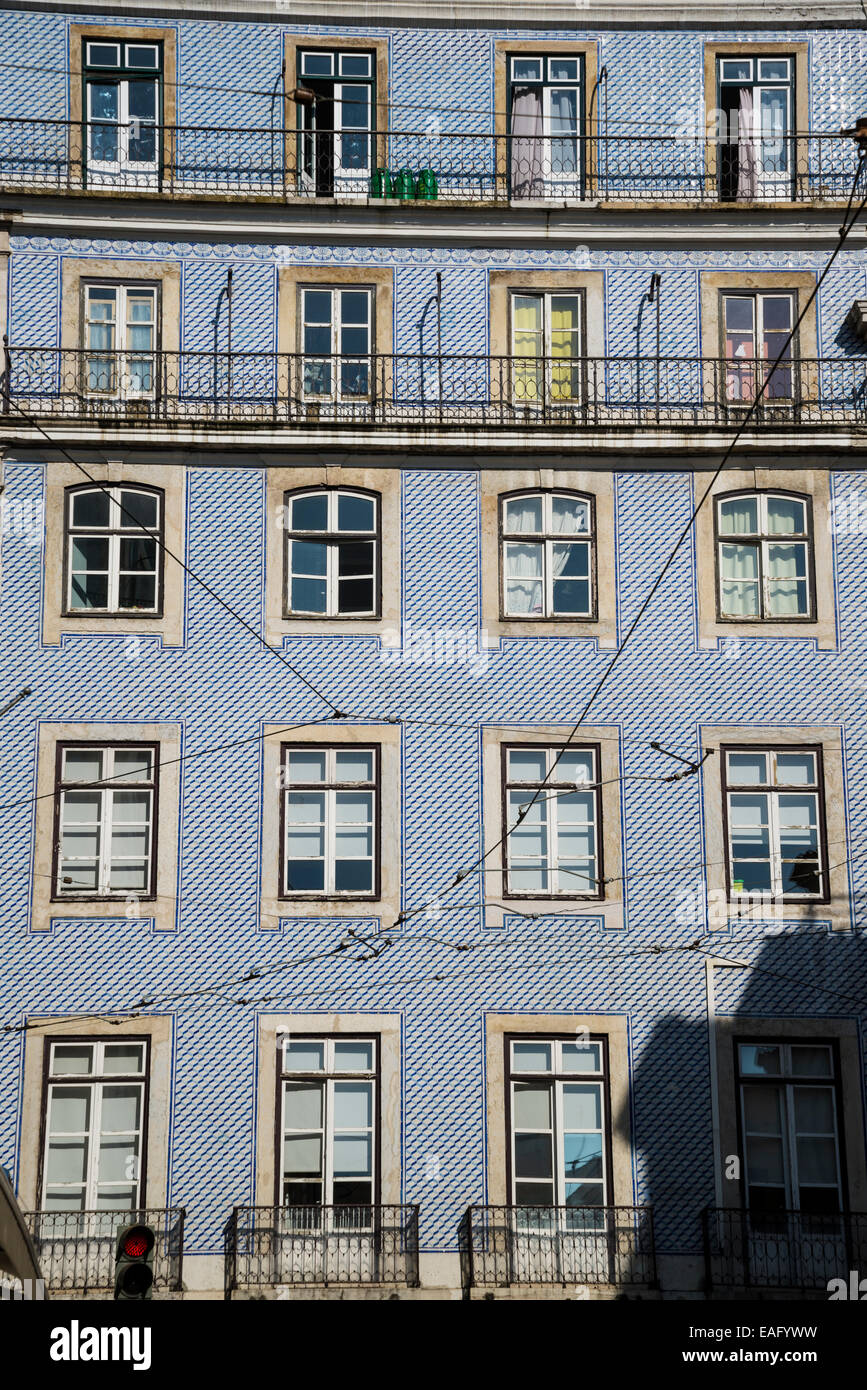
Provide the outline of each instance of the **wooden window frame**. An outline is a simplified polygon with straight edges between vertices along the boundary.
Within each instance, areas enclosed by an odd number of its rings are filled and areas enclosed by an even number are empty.
[[[504,741],[500,746],[502,823],[501,828],[503,896],[507,901],[600,902],[605,900],[603,809],[601,780],[602,746],[597,742],[569,744],[570,751],[593,753],[595,784],[592,788],[595,798],[596,818],[594,827],[596,850],[595,858],[598,889],[595,893],[565,893],[537,890],[516,893],[511,886],[511,868],[509,858],[510,837],[508,807],[508,793],[511,785],[508,779],[508,758],[511,751],[559,752],[564,744],[541,742],[528,743],[519,741]],[[547,871],[550,877],[559,872],[558,863],[551,860],[550,830]],[[552,792],[557,789],[557,783],[549,781],[544,786]],[[528,794],[538,790],[538,785],[527,783]]]

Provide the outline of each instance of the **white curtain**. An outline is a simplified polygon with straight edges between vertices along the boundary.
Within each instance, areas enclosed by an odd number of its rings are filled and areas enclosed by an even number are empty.
[[[720,512],[720,531],[722,535],[755,534],[758,528],[757,523],[757,504],[754,498],[745,497],[741,499],[734,499],[725,503]]]
[[[511,119],[511,196],[516,199],[541,198],[544,192],[543,171],[543,116],[541,91],[527,87],[517,87],[513,93]]]
[[[795,544],[789,545],[776,544],[768,547],[769,594],[771,610],[774,616],[785,617],[798,616],[802,611],[799,600],[801,589],[798,583],[799,576],[802,580],[805,575],[802,553],[803,547]]]
[[[541,508],[538,499],[529,497],[524,499],[514,499],[507,504],[506,521],[505,529],[507,534],[518,533],[537,533],[541,531]]]
[[[578,171],[576,135],[577,131],[577,92],[569,90],[554,90],[550,96],[551,146],[549,158],[552,175],[571,175]]]
[[[588,529],[588,505],[579,499],[555,498],[552,507],[552,530],[558,534],[585,534]]]
[[[541,546],[537,544],[509,544],[506,550],[506,608],[510,614],[534,614],[542,612]]]
[[[738,118],[738,198],[744,200],[754,200],[758,193],[757,152],[753,138],[753,119],[754,109],[751,89],[744,87],[740,91]]]

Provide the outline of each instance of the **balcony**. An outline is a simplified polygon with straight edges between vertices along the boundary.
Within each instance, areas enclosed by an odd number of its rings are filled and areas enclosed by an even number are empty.
[[[768,372],[768,362],[703,358],[514,358],[505,356],[392,354],[349,358],[249,352],[168,352],[125,354],[27,346],[7,347],[6,370],[0,381],[0,418],[18,433],[51,425],[89,431],[147,430],[149,438],[235,433],[320,438],[326,433],[347,441],[351,435],[390,434],[409,443],[433,432],[455,445],[474,430],[540,439],[643,431],[644,437],[729,430],[742,423]],[[867,358],[801,359],[779,366],[749,421],[750,434],[823,429],[867,436]]]
[[[161,1209],[78,1211],[38,1211],[25,1214],[25,1220],[34,1242],[47,1288],[52,1293],[69,1292],[79,1295],[114,1290],[117,1229],[140,1222],[153,1228],[156,1237],[153,1268],[155,1293],[181,1290],[185,1213],[183,1208]]]
[[[227,1229],[227,1291],[285,1286],[372,1286],[381,1285],[414,1287],[418,1285],[418,1207],[414,1205],[346,1205],[322,1206],[235,1207]]]
[[[849,1271],[867,1269],[867,1213],[813,1214],[800,1211],[752,1212],[733,1209],[706,1208],[703,1216],[707,1290],[709,1294],[752,1295],[761,1290],[801,1293],[816,1291],[826,1296],[830,1279],[848,1280]]]
[[[472,1206],[464,1219],[464,1280],[466,1287],[509,1287],[515,1285],[577,1285],[603,1288],[652,1287],[657,1283],[652,1214],[650,1207],[554,1207]]]
[[[750,177],[745,182],[737,146],[719,144],[700,130],[657,134],[597,132],[589,135],[519,137],[471,131],[350,132],[317,131],[316,135],[278,127],[176,126],[150,127],[136,142],[147,154],[138,162],[88,158],[88,131],[76,122],[5,116],[0,119],[0,188],[4,191],[139,195],[188,199],[214,198],[277,202],[330,198],[376,203],[389,199],[426,204],[567,202],[711,204],[846,202],[854,175],[856,156],[852,141],[835,134],[782,135],[754,147],[749,161]],[[335,135],[340,136],[346,165],[334,164]],[[99,126],[102,147],[109,126]]]

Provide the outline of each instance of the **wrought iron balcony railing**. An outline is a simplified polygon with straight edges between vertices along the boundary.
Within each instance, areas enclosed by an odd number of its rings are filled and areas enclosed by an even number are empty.
[[[28,417],[94,426],[137,425],[230,428],[464,430],[468,428],[585,431],[629,429],[691,431],[730,427],[741,422],[769,372],[766,360],[673,357],[538,358],[474,355],[375,354],[349,357],[257,352],[156,352],[116,353],[13,345],[6,349],[6,370],[0,380],[0,416],[21,426]],[[750,421],[750,429],[832,428],[867,429],[867,358],[798,359],[777,367]]]
[[[468,1287],[525,1285],[652,1286],[657,1282],[652,1215],[652,1208],[619,1206],[601,1207],[471,1206],[464,1219],[463,1242],[464,1281]]]
[[[415,1287],[418,1283],[418,1207],[414,1205],[292,1205],[269,1207],[235,1207],[227,1229],[227,1290],[243,1287],[317,1285],[398,1285]]]
[[[830,1279],[848,1279],[849,1271],[867,1269],[867,1213],[814,1214],[796,1210],[769,1212],[706,1208],[703,1217],[707,1288],[709,1292],[748,1290],[827,1291]]]
[[[837,201],[848,198],[855,167],[853,142],[838,135],[761,133],[744,145],[722,143],[712,132],[673,129],[669,134],[608,133],[515,136],[461,130],[300,132],[276,127],[174,126],[132,122],[129,130],[109,122],[80,122],[7,116],[0,118],[0,187],[9,190],[99,192],[279,199],[337,197],[473,203],[548,200],[719,202]]]
[[[112,1289],[114,1285],[116,1245],[118,1229],[140,1221],[152,1227],[156,1236],[153,1270],[155,1292],[181,1290],[185,1213],[183,1208],[163,1209],[117,1209],[92,1211],[37,1211],[26,1214],[25,1218],[36,1248],[46,1286],[51,1291],[66,1291],[86,1294],[91,1291]]]

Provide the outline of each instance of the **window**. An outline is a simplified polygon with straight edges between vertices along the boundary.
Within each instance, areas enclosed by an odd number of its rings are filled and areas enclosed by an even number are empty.
[[[303,361],[303,395],[312,400],[352,401],[369,397],[371,390],[371,369],[373,290],[365,288],[342,289],[317,287],[301,289],[301,326]]]
[[[291,617],[317,615],[334,618],[376,616],[379,610],[379,498],[374,494],[342,489],[314,490],[285,495],[286,541],[286,584],[285,615]]]
[[[45,1104],[42,1209],[51,1212],[101,1211],[105,1212],[134,1210],[143,1205],[144,1183],[143,1174],[148,1048],[145,1040],[103,1041],[47,1041],[48,1061]],[[107,1224],[113,1235],[115,1225],[107,1215]]]
[[[581,373],[582,299],[580,293],[529,293],[514,291],[511,296],[513,394],[516,404],[575,403],[581,400]]]
[[[278,1199],[285,1205],[319,1206],[347,1204],[370,1206],[377,1200],[378,1134],[377,1111],[378,1039],[344,1036],[340,1038],[293,1037],[281,1046],[280,1189]],[[358,1224],[351,1216],[347,1223]]]
[[[123,398],[153,397],[155,389],[155,357],[157,314],[157,287],[134,284],[85,284],[84,289],[83,335],[85,352],[84,383],[86,392]]]
[[[597,774],[599,751],[596,746],[576,747],[527,745],[503,747],[505,786],[504,840],[506,856],[506,892],[508,896],[551,897],[557,896],[602,898],[603,886],[599,834],[601,801]]]
[[[741,894],[761,893],[788,900],[812,898],[827,901],[827,880],[825,866],[825,826],[821,751],[818,747],[802,748],[792,746],[773,749],[751,747],[721,748],[724,765],[724,791],[727,821],[729,889],[732,899]]]
[[[505,617],[540,618],[592,618],[595,614],[594,509],[592,499],[569,493],[538,492],[512,495],[501,499],[502,610]]]
[[[726,619],[783,620],[812,619],[814,612],[810,499],[785,494],[747,493],[721,497],[716,502],[719,617]]]
[[[156,835],[154,807],[157,785],[158,752],[157,745],[125,744],[115,746],[58,744],[55,855],[55,897],[123,897],[129,894],[150,896],[153,892]]]
[[[65,612],[69,614],[157,614],[161,608],[162,492],[150,489],[111,486],[96,488],[73,488],[66,493],[66,581]]]
[[[728,403],[749,405],[756,397],[764,384],[770,365],[782,360],[771,372],[761,402],[790,401],[793,397],[792,341],[788,341],[795,319],[795,295],[791,293],[757,293],[722,294],[725,373],[725,395]]]
[[[315,94],[316,100],[310,104],[298,106],[300,137],[300,184],[303,191],[322,196],[344,193],[367,194],[372,167],[371,152],[375,105],[374,52],[301,49],[298,55],[299,85]]]
[[[582,112],[583,56],[529,55],[509,56],[510,178],[512,196],[517,199],[571,197],[580,197],[584,177]]]
[[[321,747],[283,745],[284,848],[283,896],[322,897],[377,897],[379,890],[378,818],[379,746],[357,747],[353,745]]]
[[[159,167],[158,134],[161,110],[162,44],[100,40],[84,42],[84,66],[87,178],[91,184],[102,185],[141,179],[156,182]]]
[[[510,1131],[511,1204],[518,1206],[573,1208],[575,1225],[591,1224],[592,1213],[580,1210],[604,1208],[609,1202],[609,1135],[606,1040],[602,1039],[520,1037],[507,1040]]]
[[[746,1205],[750,1211],[774,1213],[792,1210],[810,1214],[839,1213],[843,1207],[843,1192],[835,1049],[830,1043],[817,1041],[789,1042],[763,1039],[755,1042],[738,1041],[736,1046]]]
[[[718,148],[720,195],[723,199],[789,199],[794,196],[795,156],[793,136],[794,87],[794,58],[790,56],[718,57],[717,64],[720,141]]]

